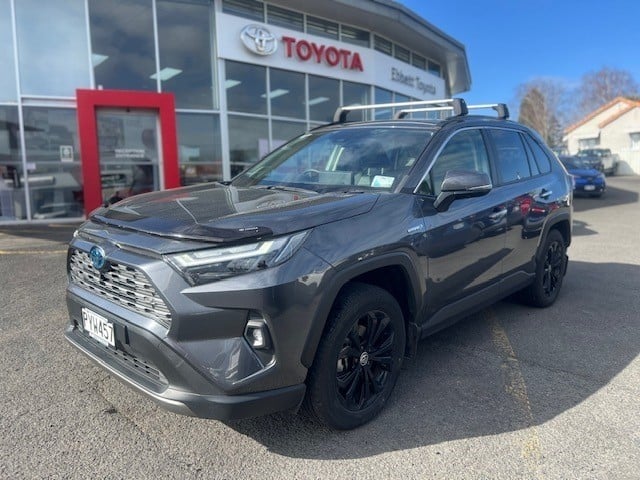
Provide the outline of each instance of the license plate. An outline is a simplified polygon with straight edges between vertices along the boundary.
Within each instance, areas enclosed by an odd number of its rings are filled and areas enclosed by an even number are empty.
[[[587,191],[591,191],[595,190],[595,186],[593,185],[585,185],[584,190]]]
[[[114,331],[113,324],[100,315],[86,308],[82,308],[82,317],[84,330],[93,338],[105,345],[115,347]]]

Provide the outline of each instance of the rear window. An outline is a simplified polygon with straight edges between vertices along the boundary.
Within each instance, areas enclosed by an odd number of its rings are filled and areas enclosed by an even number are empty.
[[[533,155],[533,158],[540,173],[547,173],[551,171],[551,165],[549,157],[538,143],[527,135],[525,135],[526,140],[530,148]]]
[[[501,183],[508,183],[530,177],[531,173],[525,148],[519,133],[515,131],[509,130],[491,129],[490,132],[493,139],[497,155],[497,159],[496,166]]]

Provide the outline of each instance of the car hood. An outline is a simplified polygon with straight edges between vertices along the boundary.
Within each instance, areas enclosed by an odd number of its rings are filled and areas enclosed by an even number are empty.
[[[568,169],[569,173],[575,176],[580,177],[596,177],[596,176],[600,175],[600,171],[595,169],[586,169],[582,168],[584,169]]]
[[[252,238],[281,235],[348,218],[368,212],[374,205],[379,195],[375,193],[332,193],[320,194],[304,190],[257,187],[241,188],[219,184],[204,184],[196,186],[151,193],[128,198],[110,207],[97,210],[90,216],[93,222],[115,226],[123,229],[163,236],[219,243],[240,241]]]

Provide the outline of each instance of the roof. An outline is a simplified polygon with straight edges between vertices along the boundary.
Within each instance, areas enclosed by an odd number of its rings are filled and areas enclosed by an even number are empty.
[[[439,29],[408,8],[392,0],[269,0],[274,4],[326,18],[372,31],[376,33],[440,63],[446,72],[447,88],[451,95],[467,91],[471,88],[471,75],[464,45]]]
[[[598,124],[598,128],[602,128],[611,123],[625,114],[637,107],[640,107],[640,102],[626,97],[619,96],[589,114],[579,121],[565,129],[565,134],[568,134],[590,121],[600,114],[604,112],[620,102],[624,102],[627,106],[627,107],[613,114]]]

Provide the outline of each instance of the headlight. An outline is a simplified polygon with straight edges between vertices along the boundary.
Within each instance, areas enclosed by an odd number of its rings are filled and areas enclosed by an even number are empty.
[[[204,284],[232,276],[272,267],[280,264],[291,258],[301,245],[309,232],[305,231],[293,235],[275,238],[251,244],[200,250],[166,256],[169,263],[182,272],[190,283],[194,285]]]

